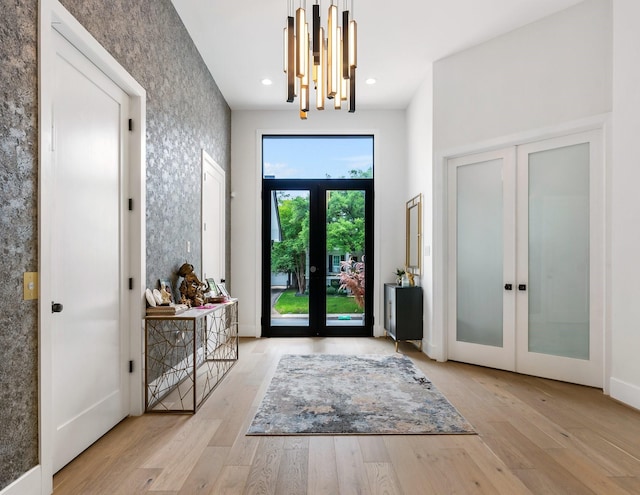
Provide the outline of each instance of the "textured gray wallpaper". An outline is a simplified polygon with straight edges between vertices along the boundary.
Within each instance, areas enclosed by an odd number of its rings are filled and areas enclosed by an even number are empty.
[[[0,0],[3,19],[0,24],[0,182],[0,350],[0,489],[38,463],[37,355],[37,301],[22,302],[22,272],[37,271],[37,95],[36,23],[37,0],[21,1]]]
[[[200,271],[200,158],[203,147],[227,172],[230,166],[231,112],[194,46],[169,0],[62,0],[63,4],[147,91],[147,285],[155,284],[159,277],[177,278],[174,274],[186,259]],[[22,272],[37,271],[37,0],[0,0],[3,16],[0,26],[0,128],[0,270],[2,277],[0,290],[0,490],[38,463],[37,352],[37,303],[22,301]],[[186,252],[186,242],[191,242],[191,253]]]
[[[230,134],[231,112],[169,0],[62,0],[62,3],[147,91],[147,287],[156,287],[158,278],[170,278],[175,285],[177,281],[176,271],[182,262],[189,261],[201,273],[200,237],[201,149],[205,149],[221,167],[228,171],[230,158]],[[191,252],[187,254],[187,240],[191,246]]]

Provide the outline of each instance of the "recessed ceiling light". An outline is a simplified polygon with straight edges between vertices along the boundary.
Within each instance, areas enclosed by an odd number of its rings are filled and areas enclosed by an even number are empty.
[[[364,82],[368,85],[373,85],[377,82],[375,78],[369,78]]]
[[[269,86],[273,84],[272,80],[268,78],[263,78],[265,79],[262,79],[261,83],[266,86]]]

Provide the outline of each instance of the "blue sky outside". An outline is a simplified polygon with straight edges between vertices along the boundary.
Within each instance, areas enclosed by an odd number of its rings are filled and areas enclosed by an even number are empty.
[[[373,167],[373,136],[263,136],[263,175],[281,179],[304,179],[349,178],[349,170],[358,170],[365,171]]]

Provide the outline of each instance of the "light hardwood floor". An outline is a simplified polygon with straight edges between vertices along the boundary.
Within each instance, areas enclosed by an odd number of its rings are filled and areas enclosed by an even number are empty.
[[[189,494],[454,494],[640,494],[640,413],[605,397],[600,390],[452,362],[438,363],[430,360],[410,344],[401,344],[399,350],[409,356],[474,426],[479,435],[248,437],[244,435],[275,370],[279,355],[287,353],[394,353],[393,342],[383,339],[241,339],[239,361],[195,415],[149,415],[127,418],[54,477],[54,494],[137,494],[164,495]]]

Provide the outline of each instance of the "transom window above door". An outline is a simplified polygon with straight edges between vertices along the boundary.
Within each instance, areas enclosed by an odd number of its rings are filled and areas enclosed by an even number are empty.
[[[282,135],[263,135],[262,142],[263,179],[328,179],[373,178],[374,149],[373,145],[374,139],[372,135],[306,135],[302,136]]]

